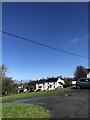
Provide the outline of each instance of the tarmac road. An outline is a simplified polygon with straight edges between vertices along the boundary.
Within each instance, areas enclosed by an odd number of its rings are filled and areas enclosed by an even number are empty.
[[[52,118],[88,118],[88,92],[90,92],[90,90],[88,89],[73,89],[72,91],[65,93],[61,93],[56,95],[48,96],[40,97],[32,99],[18,100],[12,102],[22,102],[26,103],[35,104],[42,106],[50,111],[51,117]]]

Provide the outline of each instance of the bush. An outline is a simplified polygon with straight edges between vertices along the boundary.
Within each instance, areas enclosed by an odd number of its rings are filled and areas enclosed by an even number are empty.
[[[12,94],[17,92],[17,89],[18,85],[14,83],[15,82],[11,79],[13,78],[6,77],[2,77],[2,95]]]

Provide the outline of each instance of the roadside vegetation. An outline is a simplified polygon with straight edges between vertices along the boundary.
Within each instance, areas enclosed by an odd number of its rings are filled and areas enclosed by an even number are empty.
[[[42,107],[35,105],[28,104],[22,103],[6,103],[2,105],[2,118],[50,118],[50,115],[48,110],[46,110]]]
[[[28,93],[20,93],[16,92],[18,91],[18,86],[24,86],[25,89],[27,85],[26,83],[22,85],[22,81],[20,84],[20,85],[18,84],[13,80],[12,79],[11,77],[7,77],[6,75],[7,71],[7,69],[6,65],[2,64],[4,65],[0,66],[0,77],[2,77],[2,94],[3,96],[1,100],[0,98],[0,102],[2,99],[2,102],[7,102],[12,100],[23,99],[36,97],[46,95],[51,95],[59,93],[66,92],[71,90],[71,87],[67,87],[69,86],[73,85],[71,84],[73,79],[72,77],[72,79],[70,78],[64,78],[66,88],[53,90],[47,91],[32,92]],[[76,79],[80,78],[81,77],[86,77],[86,71],[84,67],[82,66],[77,66],[77,67],[74,73],[74,78]]]
[[[19,92],[23,92],[25,88],[26,90],[28,87],[28,90],[30,90],[30,86],[28,86],[28,82],[23,82],[22,80],[20,81],[11,79],[13,78],[11,77],[7,77],[6,74],[8,71],[8,70],[7,66],[3,64],[3,65],[0,66],[0,77],[2,80],[1,79],[2,83],[2,90],[0,90],[1,91],[3,92],[1,93],[0,94],[3,94],[1,95],[6,96],[19,93]],[[63,79],[65,82],[65,87],[71,86],[72,84],[72,83],[73,80],[77,80],[78,78],[82,78],[87,76],[87,72],[85,68],[82,66],[77,66],[75,71],[74,72],[74,78],[64,77]],[[21,87],[21,89],[18,88]]]
[[[2,97],[2,102],[6,102],[14,100],[24,99],[28,98],[32,98],[41,96],[50,95],[61,93],[70,91],[71,89],[72,91],[71,87],[66,87],[68,88],[63,88],[62,90],[62,88],[54,90],[46,91],[42,91],[27,93],[21,93],[13,95],[5,96]]]

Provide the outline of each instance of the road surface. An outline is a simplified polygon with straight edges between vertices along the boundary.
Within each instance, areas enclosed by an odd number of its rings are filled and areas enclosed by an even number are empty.
[[[88,118],[88,94],[90,91],[90,90],[86,89],[73,89],[73,90],[66,93],[60,93],[55,95],[49,96],[40,97],[28,99],[22,100],[16,100],[11,102],[22,102],[27,103],[34,104],[42,106],[50,111],[51,118]]]

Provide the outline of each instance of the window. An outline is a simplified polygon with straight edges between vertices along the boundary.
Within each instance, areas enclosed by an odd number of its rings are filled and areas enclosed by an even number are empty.
[[[80,79],[80,82],[86,82],[86,79]]]
[[[42,88],[42,86],[39,86],[39,88]]]
[[[53,84],[55,85],[55,81]]]
[[[52,85],[48,86],[51,88],[52,88]]]

